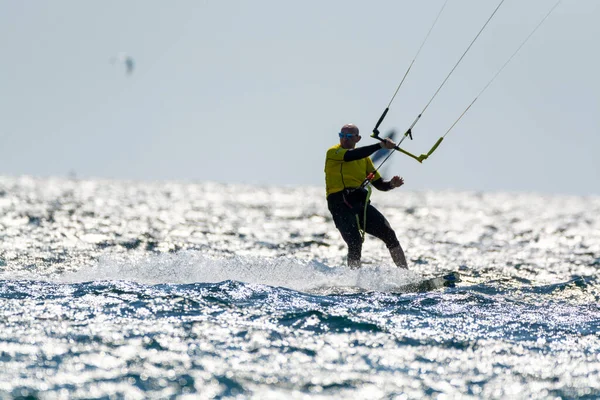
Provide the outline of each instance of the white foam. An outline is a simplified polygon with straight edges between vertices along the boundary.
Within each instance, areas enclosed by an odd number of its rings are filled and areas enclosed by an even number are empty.
[[[346,267],[331,267],[316,260],[306,261],[288,257],[271,258],[248,256],[238,256],[227,258],[209,256],[199,252],[185,251],[172,254],[167,254],[119,257],[113,256],[102,256],[96,265],[58,276],[54,280],[71,283],[104,280],[124,280],[147,284],[172,283],[176,284],[195,283],[213,283],[229,280],[284,287],[296,290],[307,290],[322,287],[354,286],[369,290],[385,290],[415,281],[419,278],[418,274],[391,266],[367,266],[357,270],[352,270]]]

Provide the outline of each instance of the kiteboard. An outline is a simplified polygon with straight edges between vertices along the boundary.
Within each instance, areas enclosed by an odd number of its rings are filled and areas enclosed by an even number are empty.
[[[404,285],[388,288],[383,292],[396,294],[429,292],[447,287],[455,287],[456,284],[461,281],[459,273],[454,271],[441,276],[425,279]],[[311,293],[323,295],[346,295],[366,293],[376,291],[357,286],[341,286],[339,287],[321,287],[311,290]]]
[[[452,272],[438,277],[434,277],[410,284],[402,286],[397,288],[399,290],[391,290],[394,292],[406,293],[411,292],[426,292],[435,290],[440,289],[444,287],[454,287],[456,283],[460,282],[460,274],[457,272]]]

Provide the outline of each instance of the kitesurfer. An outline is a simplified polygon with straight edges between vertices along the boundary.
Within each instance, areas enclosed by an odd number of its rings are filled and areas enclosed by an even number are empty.
[[[406,258],[394,231],[384,216],[374,207],[370,203],[367,189],[365,189],[363,183],[368,176],[372,174],[371,184],[378,190],[387,191],[403,185],[403,178],[395,176],[389,181],[384,180],[374,166],[369,156],[381,148],[392,149],[397,145],[391,139],[387,138],[373,145],[356,148],[356,144],[360,141],[359,128],[353,124],[345,124],[339,133],[340,143],[328,149],[325,164],[325,172],[327,203],[336,227],[340,232],[348,247],[347,263],[350,268],[359,268],[361,264],[361,256],[364,231],[382,240],[386,245],[395,264],[401,268],[407,268]]]
[[[134,59],[130,56],[123,52],[121,52],[116,56],[111,58],[110,60],[111,64],[122,63],[125,65],[127,75],[132,75],[135,67],[135,63]]]

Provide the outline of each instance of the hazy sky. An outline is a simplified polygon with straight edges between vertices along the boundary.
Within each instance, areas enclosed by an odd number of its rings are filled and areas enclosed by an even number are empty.
[[[324,158],[326,149],[338,141],[337,133],[343,124],[351,121],[361,127],[362,144],[375,143],[369,134],[390,99],[444,1],[254,0],[160,1],[0,0],[0,175],[68,176],[155,180],[206,180],[238,183],[324,185]],[[396,173],[406,178],[405,190],[463,189],[480,191],[501,190],[600,195],[600,0],[564,0],[447,137],[436,153],[422,164],[398,153],[391,158],[384,175]],[[555,0],[507,0],[415,127],[413,142],[405,141],[403,147],[418,154],[426,152],[456,119],[553,5]],[[419,113],[497,5],[497,0],[450,0],[397,97],[381,129],[404,131]],[[135,58],[135,71],[127,76],[125,66],[111,64],[110,59],[123,51]]]

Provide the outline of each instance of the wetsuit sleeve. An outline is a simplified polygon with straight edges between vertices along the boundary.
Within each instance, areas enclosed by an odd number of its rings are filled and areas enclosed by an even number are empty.
[[[388,191],[392,189],[390,181],[385,181],[381,178],[373,181],[372,180],[372,185],[377,189],[381,191]]]
[[[365,158],[369,156],[378,150],[381,149],[381,145],[378,143],[371,145],[358,148],[346,151],[344,155],[344,161],[346,162],[353,161]]]

